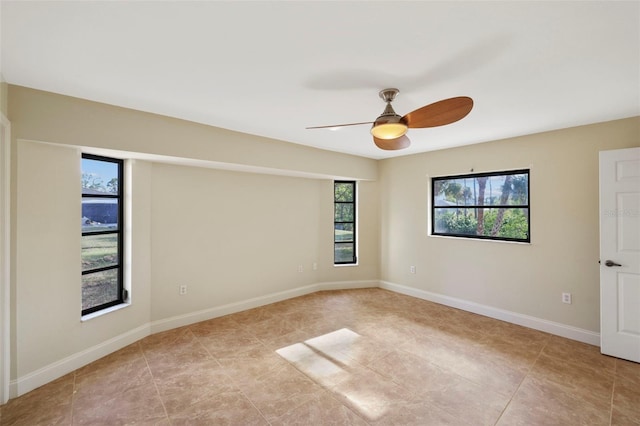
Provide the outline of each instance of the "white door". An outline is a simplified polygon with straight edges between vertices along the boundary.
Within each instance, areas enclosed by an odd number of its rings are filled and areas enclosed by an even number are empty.
[[[601,353],[633,361],[640,362],[640,148],[625,149],[600,152],[600,263],[601,323]]]

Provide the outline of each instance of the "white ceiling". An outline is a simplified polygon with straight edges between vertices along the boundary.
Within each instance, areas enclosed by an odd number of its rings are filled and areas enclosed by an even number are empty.
[[[9,83],[146,111],[281,140],[378,159],[640,115],[640,2],[521,2],[389,2],[270,2],[159,2],[1,1],[1,74]],[[438,128],[409,130],[412,147],[399,151],[381,151],[372,142],[368,125],[331,130],[305,130],[307,126],[373,121],[385,108],[377,93],[388,86],[401,89],[393,106],[400,115],[432,102],[456,96],[471,96],[476,106],[462,121]]]

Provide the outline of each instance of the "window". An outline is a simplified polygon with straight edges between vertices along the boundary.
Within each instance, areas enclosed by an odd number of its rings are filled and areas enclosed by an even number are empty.
[[[334,181],[334,264],[355,264],[357,260],[356,253],[356,185],[355,181]]]
[[[529,169],[492,173],[483,173],[433,178],[432,183],[431,215],[432,235],[437,235],[522,242],[530,242],[529,173]]]
[[[91,155],[82,154],[82,219],[81,223],[82,239],[81,259],[82,263],[82,316],[125,302],[126,296],[123,286],[123,164],[122,160]]]

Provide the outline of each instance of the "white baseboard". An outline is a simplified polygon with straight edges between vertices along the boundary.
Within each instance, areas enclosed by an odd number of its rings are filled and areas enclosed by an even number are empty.
[[[384,281],[380,281],[379,287],[388,290],[437,303],[459,309],[496,319],[530,328],[589,344],[600,347],[600,334],[595,332],[559,323],[522,314],[472,302],[440,294],[405,286]]]
[[[361,281],[351,281],[329,282],[320,283],[316,284],[318,287],[317,291],[340,290],[358,289],[367,288],[378,288],[380,283],[378,280],[363,280]]]
[[[251,309],[319,291],[328,290],[351,289],[357,288],[378,287],[379,283],[376,279],[376,281],[350,281],[318,283],[276,293],[266,295],[242,301],[211,308],[152,322],[151,325],[151,334],[169,330],[207,320]]]
[[[312,293],[317,291],[317,285],[313,284],[280,292],[257,297],[250,299],[185,314],[151,322],[151,333],[153,334],[211,319],[235,313],[292,298]]]
[[[149,335],[151,330],[148,323],[101,343],[48,365],[10,382],[10,398],[15,398],[74,371],[84,366],[131,344]]]
[[[61,377],[152,334],[214,318],[250,309],[288,299],[324,290],[351,289],[357,288],[378,287],[378,280],[371,280],[367,281],[350,281],[317,283],[221,306],[190,313],[145,324],[108,340],[62,359],[9,382],[9,398],[15,398]]]
[[[10,398],[15,398],[63,376],[141,339],[149,335],[183,326],[285,300],[319,291],[379,287],[392,291],[512,323],[597,346],[600,344],[600,334],[594,332],[550,321],[447,296],[384,281],[370,280],[356,281],[326,282],[309,285],[229,304],[156,321],[140,326],[127,332],[48,365],[10,382]]]

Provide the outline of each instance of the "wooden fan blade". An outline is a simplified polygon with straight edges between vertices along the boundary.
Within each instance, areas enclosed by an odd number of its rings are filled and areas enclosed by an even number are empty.
[[[442,100],[425,106],[415,110],[405,115],[402,119],[409,128],[420,128],[435,127],[453,123],[465,117],[470,112],[473,107],[473,100],[468,97],[455,97],[448,99]]]
[[[359,122],[357,123],[350,123],[346,124],[330,125],[320,126],[306,127],[306,129],[316,129],[331,128],[335,128],[342,127],[359,125],[368,124],[373,124],[373,122]]]
[[[409,147],[411,143],[409,139],[406,135],[400,137],[395,139],[382,139],[373,137],[375,145],[384,150],[396,150],[403,149]]]

